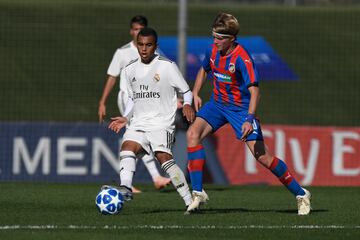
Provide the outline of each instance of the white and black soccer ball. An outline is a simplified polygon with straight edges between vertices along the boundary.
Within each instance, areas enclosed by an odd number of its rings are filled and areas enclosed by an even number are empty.
[[[98,209],[100,213],[107,215],[111,215],[119,213],[119,212],[122,208],[124,202],[122,194],[116,189],[114,188],[108,187],[110,188],[103,189],[100,191],[96,197],[95,202]]]

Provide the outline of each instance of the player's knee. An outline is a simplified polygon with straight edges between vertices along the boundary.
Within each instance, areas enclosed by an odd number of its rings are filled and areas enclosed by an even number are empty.
[[[256,156],[256,160],[265,167],[268,168],[269,168],[272,162],[273,158],[273,157],[267,154],[262,154],[264,155],[260,155]]]
[[[189,145],[192,145],[198,143],[200,139],[200,134],[195,128],[191,127],[190,127],[187,132],[186,137],[187,135],[187,141]]]
[[[160,164],[162,164],[174,158],[173,157],[171,154],[164,152],[156,152],[155,155]]]

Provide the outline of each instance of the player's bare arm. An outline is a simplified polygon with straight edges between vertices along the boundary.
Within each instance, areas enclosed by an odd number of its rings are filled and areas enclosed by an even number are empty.
[[[183,114],[186,118],[189,123],[192,123],[194,121],[195,117],[195,112],[193,108],[190,105],[186,104],[183,107],[182,112],[183,110]]]
[[[195,117],[195,112],[191,105],[192,105],[193,99],[193,95],[191,91],[189,90],[183,94],[183,105],[182,110],[183,114],[186,118],[189,123],[191,123],[194,121]]]
[[[103,122],[104,118],[106,115],[106,101],[116,81],[116,77],[109,75],[105,84],[101,98],[99,102],[98,111],[99,123]]]
[[[197,75],[193,89],[194,106],[197,113],[202,105],[202,101],[200,97],[199,98],[199,93],[207,77],[207,75],[206,71],[202,68],[200,68],[200,69],[197,74]]]
[[[248,113],[251,114],[256,114],[257,107],[259,103],[260,99],[260,90],[258,86],[252,86],[248,88],[250,92],[251,96],[249,106]]]
[[[248,88],[251,94],[249,106],[248,113],[250,117],[251,118],[255,117],[257,107],[260,99],[260,95],[259,88],[256,86],[252,86]],[[242,141],[246,141],[246,137],[253,131],[252,123],[252,119],[248,120],[244,122],[244,123],[242,126],[242,134],[243,132],[241,139]]]

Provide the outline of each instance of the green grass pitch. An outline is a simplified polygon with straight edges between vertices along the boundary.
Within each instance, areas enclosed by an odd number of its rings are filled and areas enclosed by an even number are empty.
[[[296,210],[296,200],[282,187],[256,186],[228,186],[206,185],[210,200],[203,208],[201,213],[188,216],[184,216],[184,204],[172,186],[160,191],[155,190],[151,185],[139,185],[143,193],[135,195],[134,201],[126,202],[121,212],[114,216],[105,216],[100,214],[95,207],[95,197],[100,188],[100,184],[70,184],[0,183],[0,239],[133,239],[265,239],[277,239],[281,238],[298,239],[359,239],[360,235],[359,187],[310,187],[313,197],[312,205],[314,211],[308,216],[298,216]]]

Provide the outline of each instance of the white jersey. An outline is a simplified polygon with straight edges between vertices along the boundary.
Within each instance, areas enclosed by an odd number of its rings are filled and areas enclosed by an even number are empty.
[[[147,131],[165,129],[174,129],[175,114],[177,109],[177,96],[176,92],[184,93],[191,90],[182,76],[176,64],[165,58],[157,55],[149,64],[142,63],[140,58],[131,62],[125,67],[121,73],[121,91],[125,91],[134,102],[133,113],[128,128],[138,130]]]
[[[120,75],[121,69],[125,67],[129,62],[139,57],[139,54],[137,49],[133,42],[132,41],[127,44],[116,50],[107,71],[107,74],[113,76],[113,77],[117,77]]]
[[[107,73],[107,74],[112,76],[117,78],[120,74],[121,70],[122,69],[131,61],[135,59],[139,58],[139,54],[137,48],[134,44],[133,41],[132,41],[117,49],[114,54],[111,62],[108,68]],[[160,49],[159,48],[155,50],[157,54],[164,56],[164,55]]]

